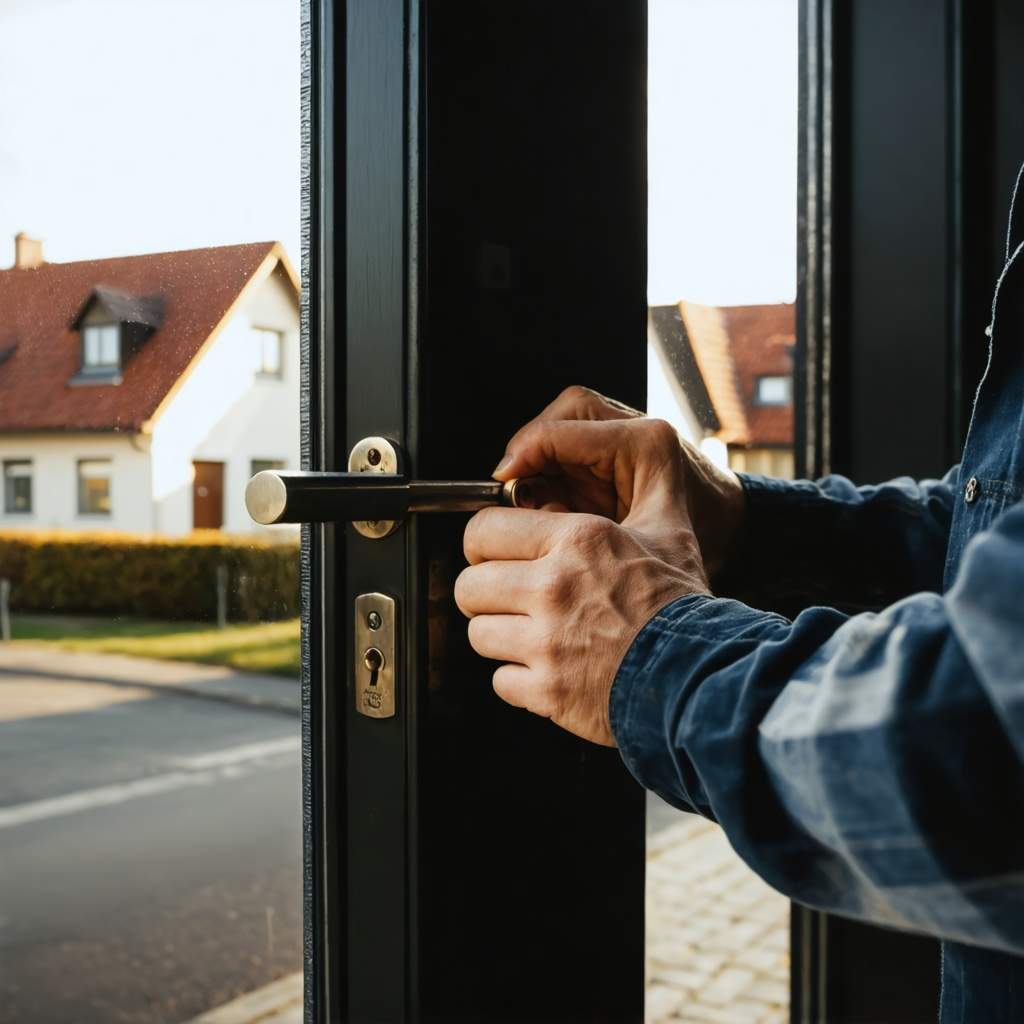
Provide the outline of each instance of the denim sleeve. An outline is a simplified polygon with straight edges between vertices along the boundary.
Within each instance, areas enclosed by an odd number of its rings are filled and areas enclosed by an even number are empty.
[[[829,476],[817,482],[790,481],[740,474],[748,502],[747,524],[735,550],[713,582],[714,592],[792,616],[813,604],[825,604],[850,612],[879,609],[910,594],[925,591],[940,591],[958,476],[958,466],[940,480],[918,482],[903,477],[880,485],[858,488],[841,476]]]
[[[949,595],[921,593],[876,614],[847,615],[825,608],[808,609],[792,622],[727,599],[691,595],[670,604],[645,626],[626,653],[613,687],[610,708],[612,727],[626,765],[639,781],[675,805],[719,821],[737,852],[776,889],[807,905],[868,921],[1024,954],[1024,770],[1024,599],[1024,506],[1016,506],[970,542]]]

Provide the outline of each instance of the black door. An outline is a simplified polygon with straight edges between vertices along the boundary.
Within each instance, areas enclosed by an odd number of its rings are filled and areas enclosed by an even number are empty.
[[[424,479],[486,479],[513,431],[570,383],[583,383],[642,406],[645,389],[645,4],[613,0],[499,3],[488,0],[318,0],[307,7],[307,245],[304,344],[306,469],[342,469],[361,438],[385,438],[411,474]],[[641,1021],[643,995],[643,796],[613,751],[594,748],[499,702],[490,689],[491,666],[471,653],[451,589],[461,567],[464,515],[413,516],[387,537],[373,540],[344,525],[309,528],[305,540],[305,635],[307,1018],[316,1021]],[[388,616],[394,614],[394,715],[372,718],[362,692],[378,703],[363,652],[369,611]]]

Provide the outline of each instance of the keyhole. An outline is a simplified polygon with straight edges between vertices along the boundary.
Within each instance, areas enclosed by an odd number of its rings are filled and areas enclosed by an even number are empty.
[[[380,670],[383,668],[385,661],[384,656],[379,649],[371,647],[364,653],[364,664],[370,673],[370,677],[369,686],[376,686]]]

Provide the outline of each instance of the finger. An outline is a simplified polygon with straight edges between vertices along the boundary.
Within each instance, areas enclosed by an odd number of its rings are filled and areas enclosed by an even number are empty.
[[[607,515],[621,521],[639,504],[661,507],[678,499],[682,482],[683,452],[675,429],[664,421],[644,418],[640,421],[557,421],[536,424],[510,453],[508,465],[501,470],[517,477],[531,477],[560,472],[566,480],[572,480],[575,510]]]
[[[526,424],[514,435],[506,449],[506,456],[522,434],[539,422],[561,420],[602,421],[643,417],[643,413],[613,399],[608,398],[588,388],[575,385],[565,389],[533,419]],[[501,476],[495,470],[495,477],[504,480],[511,478],[504,473],[505,463],[505,457],[498,466],[503,471]]]
[[[581,469],[607,484],[614,480],[617,461],[627,456],[622,465],[631,466],[638,462],[636,449],[642,438],[635,424],[622,420],[594,422],[571,420],[537,422],[510,445],[506,462],[501,468],[499,478],[527,477],[557,474],[574,474]]]
[[[535,594],[536,567],[533,561],[483,561],[462,571],[455,584],[454,596],[459,609],[468,617],[506,613],[519,614],[527,612],[531,604],[531,596]]]
[[[464,536],[464,552],[467,560],[472,566],[485,561],[504,560],[531,560],[540,558],[548,552],[566,528],[568,516],[537,510],[499,508],[482,509],[469,521]]]
[[[591,420],[602,420],[631,418],[644,415],[640,412],[584,386],[574,385],[567,388],[536,417],[537,420],[563,420],[568,419]]]
[[[504,701],[512,706],[529,709],[540,714],[545,714],[545,710],[537,707],[537,683],[534,671],[524,665],[516,664],[505,664],[497,669],[493,677],[493,687],[496,694]]]
[[[469,641],[474,650],[483,657],[495,660],[526,665],[532,651],[536,650],[535,625],[527,615],[487,615],[478,615],[470,621],[468,628]]]

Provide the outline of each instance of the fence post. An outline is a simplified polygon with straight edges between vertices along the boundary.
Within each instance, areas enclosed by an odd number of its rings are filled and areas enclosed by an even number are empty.
[[[11,628],[9,602],[10,596],[11,584],[9,578],[4,578],[0,580],[0,640],[8,643],[11,639]]]
[[[216,572],[217,582],[217,622],[220,629],[226,628],[228,613],[228,589],[229,573],[226,565],[219,565]]]

